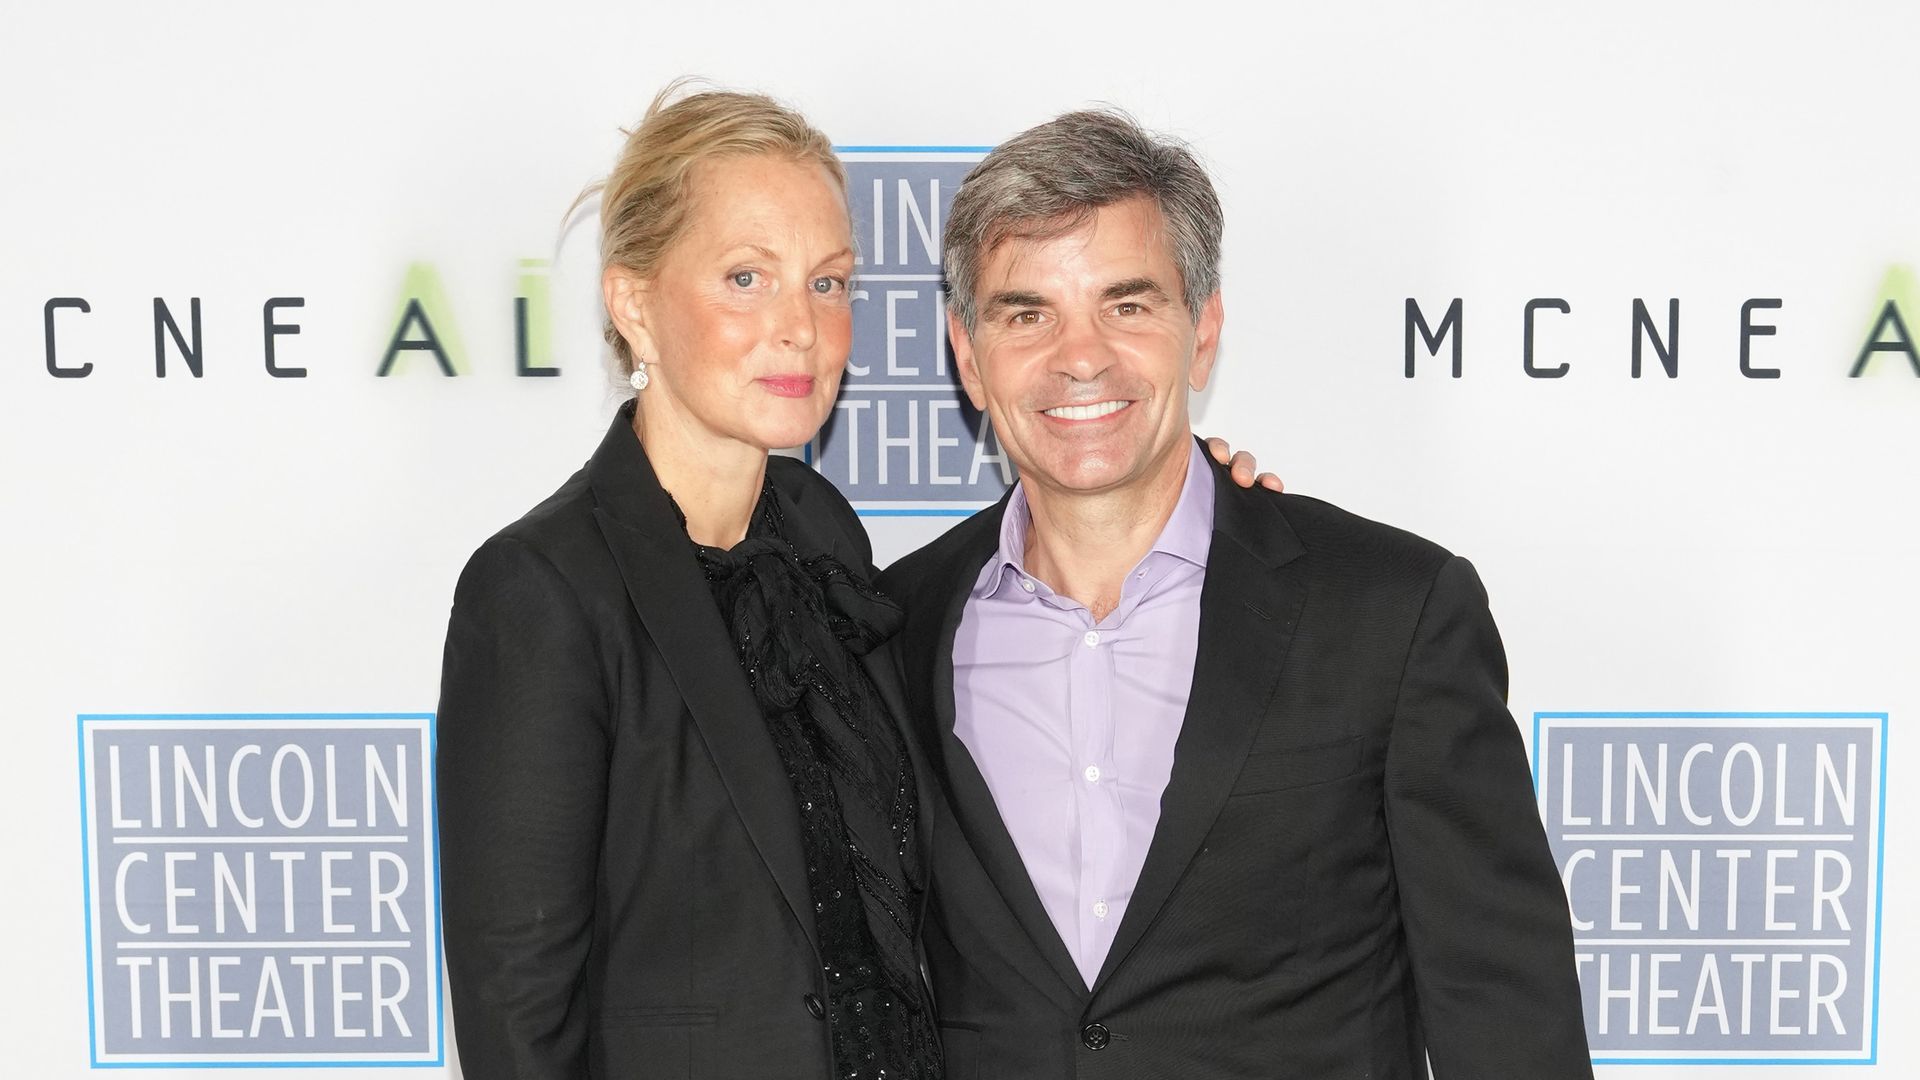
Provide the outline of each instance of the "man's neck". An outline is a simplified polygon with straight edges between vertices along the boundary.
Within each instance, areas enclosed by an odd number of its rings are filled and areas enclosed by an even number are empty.
[[[1144,558],[1164,529],[1181,497],[1191,457],[1191,442],[1183,439],[1150,473],[1130,485],[1093,494],[1057,490],[1030,483],[1025,488],[1029,514],[1024,553],[1025,570],[1060,594],[1086,605],[1097,622],[1116,608],[1127,573]]]

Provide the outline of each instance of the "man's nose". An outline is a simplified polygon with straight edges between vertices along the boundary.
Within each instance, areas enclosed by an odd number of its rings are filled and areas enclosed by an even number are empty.
[[[1052,359],[1052,369],[1080,382],[1093,382],[1116,363],[1117,355],[1098,316],[1093,314],[1064,317]]]

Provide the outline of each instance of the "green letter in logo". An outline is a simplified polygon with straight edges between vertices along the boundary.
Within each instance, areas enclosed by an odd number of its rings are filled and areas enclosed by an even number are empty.
[[[377,372],[378,376],[385,377],[391,374],[399,354],[406,351],[427,351],[432,353],[443,374],[449,376],[463,374],[462,354],[451,312],[440,277],[431,263],[415,262],[409,265],[402,289],[396,328]]]
[[[1876,319],[1849,377],[1861,377],[1871,357],[1875,352],[1898,352],[1906,356],[1916,376],[1920,376],[1920,357],[1900,310],[1920,311],[1920,291],[1911,265],[1897,264],[1889,268],[1883,280]],[[1895,336],[1883,342],[1882,337],[1890,329]]]
[[[551,307],[549,269],[550,265],[546,260],[521,259],[520,264],[519,292],[514,301],[516,374],[522,377],[549,377],[560,375],[560,368],[551,365]]]

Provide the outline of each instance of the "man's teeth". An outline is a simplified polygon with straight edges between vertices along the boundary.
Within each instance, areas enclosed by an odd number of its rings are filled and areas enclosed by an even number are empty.
[[[1129,403],[1123,400],[1113,400],[1086,405],[1065,406],[1044,410],[1045,415],[1068,420],[1089,420],[1112,414],[1126,407]]]

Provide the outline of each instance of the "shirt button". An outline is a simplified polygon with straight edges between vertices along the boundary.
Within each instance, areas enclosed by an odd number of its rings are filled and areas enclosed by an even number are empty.
[[[1097,783],[1101,777],[1101,772],[1098,766],[1090,765],[1084,771],[1084,775],[1086,780],[1091,783]]]
[[[1032,581],[1025,578],[1020,578],[1020,585],[1026,592],[1031,593],[1035,592],[1035,587]]]
[[[1109,905],[1105,900],[1095,901],[1092,910],[1096,917],[1102,919],[1106,918],[1109,912]]]
[[[1100,634],[1096,631],[1088,631],[1084,636],[1083,640],[1086,646],[1090,648],[1095,647],[1099,644],[1101,639]]]

